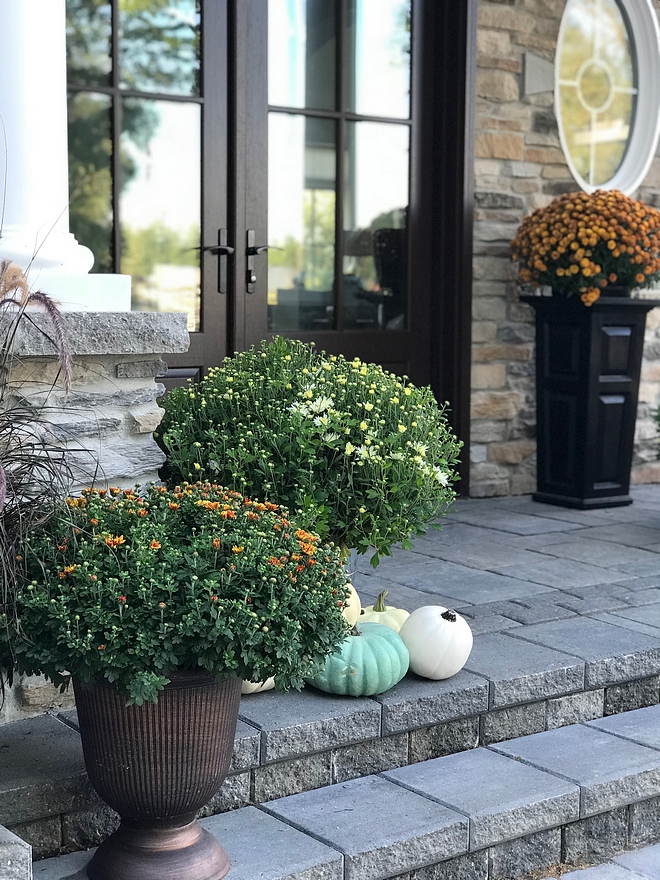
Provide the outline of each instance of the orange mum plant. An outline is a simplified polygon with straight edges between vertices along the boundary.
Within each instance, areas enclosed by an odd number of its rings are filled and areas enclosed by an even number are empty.
[[[642,288],[654,284],[660,277],[660,212],[615,190],[607,191],[597,190],[591,194],[580,192],[566,194],[524,218],[511,245],[513,260],[518,262],[520,280],[535,287],[546,285],[552,287],[554,294],[565,296],[579,295],[586,306],[591,306],[608,285]]]

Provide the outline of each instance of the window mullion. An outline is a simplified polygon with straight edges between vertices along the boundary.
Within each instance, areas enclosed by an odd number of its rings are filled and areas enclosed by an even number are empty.
[[[111,51],[112,73],[112,196],[113,231],[112,239],[113,253],[113,266],[116,273],[120,273],[121,247],[120,204],[121,176],[121,158],[120,143],[122,128],[123,111],[120,94],[119,35],[119,0],[111,0]]]
[[[336,187],[335,252],[335,329],[341,332],[344,328],[344,295],[343,272],[344,237],[345,156],[346,147],[347,61],[348,41],[347,37],[348,17],[348,0],[340,0],[338,5],[337,52],[337,96],[339,115],[337,126]]]

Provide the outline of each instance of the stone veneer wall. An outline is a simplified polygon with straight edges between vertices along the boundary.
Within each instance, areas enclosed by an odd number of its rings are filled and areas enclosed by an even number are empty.
[[[551,90],[525,95],[525,67],[530,55],[553,62],[560,21],[567,0],[479,0],[476,117],[475,196],[472,374],[471,494],[476,497],[527,493],[535,490],[535,458],[534,319],[531,308],[516,302],[513,268],[509,258],[509,242],[523,216],[565,192],[579,190],[570,173],[560,146]],[[648,315],[632,477],[633,482],[660,482],[660,464],[657,460],[658,439],[652,415],[660,400],[660,308]],[[656,158],[637,196],[649,204],[660,207],[660,158]]]
[[[46,406],[41,415],[47,436],[66,451],[66,459],[76,481],[74,489],[88,485],[128,487],[158,479],[158,470],[166,458],[153,439],[153,434],[163,415],[157,402],[165,387],[155,379],[165,373],[166,365],[160,356],[187,350],[189,342],[185,314],[121,313],[66,313],[65,323],[74,358],[73,385],[67,398],[56,382],[59,369],[49,337],[50,325],[42,314],[33,314],[21,323],[14,347],[15,360],[10,375],[11,395],[25,405]],[[49,708],[73,705],[73,693],[62,696],[44,680],[32,678],[18,681],[8,694],[0,714],[0,723],[39,713]]]

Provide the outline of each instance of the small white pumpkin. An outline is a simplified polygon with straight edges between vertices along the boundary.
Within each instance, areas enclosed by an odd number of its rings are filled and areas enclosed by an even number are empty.
[[[403,609],[397,608],[393,606],[386,606],[384,600],[389,591],[383,590],[379,595],[376,602],[372,605],[364,609],[360,618],[360,622],[379,623],[399,632],[403,624],[409,616],[409,612]]]
[[[273,677],[271,677],[262,682],[256,683],[245,680],[243,680],[241,688],[241,694],[244,695],[262,692],[275,688],[275,682]]]
[[[473,645],[473,635],[465,619],[453,611],[442,606],[423,606],[412,612],[400,629],[400,635],[410,652],[410,670],[423,677],[436,680],[445,679],[455,675],[466,663]]]
[[[349,593],[342,610],[342,614],[352,628],[360,617],[362,608],[360,598],[353,585],[350,582],[345,585]]]

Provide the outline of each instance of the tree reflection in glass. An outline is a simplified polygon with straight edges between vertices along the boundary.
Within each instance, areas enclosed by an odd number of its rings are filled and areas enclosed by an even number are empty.
[[[200,0],[119,0],[119,26],[120,74],[122,86],[135,90],[182,95],[200,95]]]
[[[121,238],[120,271],[132,275],[132,307],[136,311],[187,312],[189,331],[200,330],[200,108],[198,104],[128,98],[124,102],[124,128],[121,139],[123,183],[120,200]]]
[[[78,85],[109,85],[111,80],[111,4],[105,0],[66,0],[66,31],[67,69],[69,82]]]

